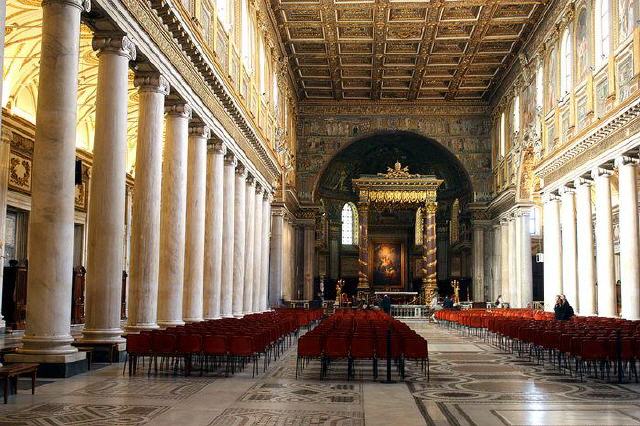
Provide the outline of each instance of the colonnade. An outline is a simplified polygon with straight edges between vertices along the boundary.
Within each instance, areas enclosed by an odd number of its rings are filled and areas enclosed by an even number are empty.
[[[635,320],[640,319],[640,262],[638,216],[638,191],[637,170],[638,158],[637,149],[633,152],[602,163],[588,172],[571,181],[565,182],[557,190],[544,193],[544,297],[546,310],[553,310],[555,295],[563,293],[580,315],[617,316],[613,215],[611,178],[617,170],[619,198],[618,212],[619,222],[619,243],[620,263],[619,276],[621,287],[621,317]]]
[[[494,285],[492,293],[492,299],[494,302],[498,295],[502,295],[503,301],[509,303],[513,308],[527,307],[533,300],[532,265],[531,236],[530,232],[531,206],[517,206],[501,216],[499,223],[494,225],[492,229],[493,235],[493,249],[494,253],[492,269],[494,273]]]
[[[211,129],[193,114],[189,103],[170,93],[169,81],[159,72],[136,72],[134,84],[138,91],[139,109],[131,233],[131,261],[128,291],[128,321],[125,329],[130,332],[223,317],[238,316],[267,309],[271,189],[223,140],[212,135]],[[70,322],[71,277],[73,248],[75,144],[80,26],[80,15],[90,4],[80,0],[50,0],[43,3],[43,33],[33,162],[32,201],[29,230],[29,260],[27,322],[23,345],[14,356],[16,360],[35,355],[50,363],[68,363],[85,357],[71,345]],[[81,340],[90,343],[123,343],[120,315],[125,207],[128,63],[136,58],[136,46],[125,34],[96,34],[92,43],[98,54],[98,69],[95,137],[90,187],[86,295],[86,323]]]

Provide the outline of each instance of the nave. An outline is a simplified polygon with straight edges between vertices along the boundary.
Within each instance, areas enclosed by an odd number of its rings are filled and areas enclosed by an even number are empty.
[[[196,374],[186,377],[170,373],[147,376],[146,371],[131,377],[122,374],[122,364],[95,365],[92,371],[66,379],[38,379],[35,397],[26,390],[30,383],[21,381],[19,395],[11,399],[8,405],[0,407],[0,424],[39,425],[43,424],[142,425],[188,424],[193,425],[387,425],[391,423],[404,425],[546,425],[565,424],[635,425],[640,423],[640,385],[634,383],[619,385],[589,378],[584,381],[558,373],[548,364],[544,366],[496,349],[481,338],[439,325],[415,321],[408,324],[429,341],[431,374],[429,383],[415,363],[407,362],[407,375],[404,383],[394,374],[395,384],[382,384],[371,380],[367,363],[358,363],[355,380],[346,381],[346,363],[334,365],[325,380],[319,381],[319,362],[311,362],[299,378],[295,380],[296,344],[292,345],[285,354],[265,372],[252,379],[250,367],[232,377],[210,374],[200,377]]]

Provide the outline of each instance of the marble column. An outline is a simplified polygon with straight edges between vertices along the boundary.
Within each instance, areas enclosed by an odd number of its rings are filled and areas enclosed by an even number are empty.
[[[256,219],[255,208],[255,193],[256,185],[255,178],[250,175],[246,181],[245,201],[246,209],[245,249],[245,272],[243,302],[243,313],[246,314],[253,312],[253,295],[255,291],[259,291],[259,280],[254,279],[254,263],[256,259],[255,243],[255,223]]]
[[[306,223],[304,225],[304,273],[303,300],[313,300],[314,294],[314,284],[313,286],[315,259],[315,219],[311,219]]]
[[[501,281],[502,277],[501,272],[501,263],[502,246],[501,248],[502,236],[501,234],[502,226],[499,224],[492,226],[493,247],[492,266],[492,290],[490,300],[495,301],[498,296],[502,294]]]
[[[185,260],[182,319],[186,322],[197,322],[203,320],[204,263],[205,218],[206,210],[207,160],[207,143],[210,133],[208,126],[194,121],[189,128],[188,152],[187,157],[188,163],[187,178],[185,248]]]
[[[598,167],[592,171],[592,177],[595,181],[596,197],[595,205],[596,211],[596,223],[595,227],[596,249],[597,299],[598,315],[606,317],[615,317],[617,312],[615,284],[613,233],[611,194],[610,178],[613,172],[607,169]]]
[[[160,261],[158,287],[158,326],[167,327],[185,324],[182,317],[185,249],[185,235],[187,172],[188,126],[191,115],[191,106],[180,103],[169,105],[165,108],[166,115],[165,143],[163,152],[162,175],[162,186],[160,236]]]
[[[224,156],[223,209],[223,221],[222,246],[229,255],[222,256],[221,269],[221,308],[220,313],[221,317],[227,318],[233,316],[233,296],[234,288],[233,284],[234,274],[234,261],[233,257],[234,243],[234,218],[236,167],[237,163],[235,156],[229,152]]]
[[[285,235],[285,221],[283,208],[274,209],[272,219],[272,229],[270,253],[270,268],[269,281],[270,285],[269,294],[269,305],[276,306],[281,303],[281,298],[284,292],[283,287],[284,277],[286,272],[284,265]],[[262,257],[268,253],[263,252]]]
[[[135,189],[133,195],[133,206],[131,236],[131,256],[128,295],[128,320],[126,328],[129,331],[157,328],[157,304],[160,237],[160,213],[163,121],[165,96],[169,94],[169,85],[166,79],[158,74],[142,74],[135,77],[134,83],[139,89],[139,109],[135,166],[136,174]]]
[[[424,214],[423,257],[423,276],[426,276],[426,282],[423,277],[423,300],[428,301],[432,300],[437,290],[437,257],[436,234],[437,236],[436,222],[437,202],[433,201],[426,203]]]
[[[7,361],[44,361],[48,363],[68,363],[83,360],[86,356],[70,344],[73,340],[70,331],[73,254],[74,214],[74,184],[79,48],[81,12],[89,9],[89,2],[74,0],[50,0],[42,3],[42,31],[33,162],[31,209],[29,220],[28,250],[29,268],[27,288],[26,329],[18,355],[7,356]]]
[[[268,302],[269,274],[269,253],[271,230],[271,209],[272,195],[267,191],[265,191],[263,196],[262,213],[262,219],[263,223],[262,228],[262,244],[261,251],[263,254],[261,257],[260,298],[259,296],[260,310],[265,311],[269,309]]]
[[[473,279],[474,283],[473,288],[473,301],[485,301],[484,286],[484,265],[485,261],[484,244],[484,228],[476,224],[473,228]]]
[[[514,263],[515,266],[514,271],[514,279],[511,283],[515,282],[515,286],[511,288],[515,291],[515,296],[512,297],[513,301],[512,307],[521,308],[522,306],[521,294],[522,280],[521,268],[522,264],[522,246],[521,242],[522,232],[522,223],[520,219],[522,212],[520,208],[513,213],[514,227],[514,254],[515,258]]]
[[[207,155],[207,169],[205,226],[203,296],[204,319],[219,319],[221,315],[221,302],[223,239],[223,226],[224,192],[219,189],[224,187],[224,173],[226,148],[220,140],[214,140],[209,147]]]
[[[511,297],[509,287],[509,248],[508,219],[500,219],[500,273],[501,279],[499,285],[504,302],[509,302]]]
[[[508,275],[509,291],[509,297],[508,301],[511,307],[519,307],[518,294],[517,288],[518,284],[517,259],[518,246],[516,240],[517,236],[516,229],[516,222],[515,218],[512,214],[508,220],[508,244],[509,248],[508,253],[508,259],[509,271]]]
[[[592,180],[578,177],[574,182],[576,190],[576,228],[577,240],[578,300],[578,314],[587,316],[596,314],[596,307],[595,294],[596,286],[595,265],[592,210],[591,193]]]
[[[368,254],[368,228],[369,208],[369,204],[365,202],[358,202],[359,234],[358,247],[359,245],[358,274],[358,290],[368,290],[370,287],[368,276],[369,270],[368,261],[369,263]]]
[[[98,51],[98,71],[95,118],[95,133],[93,149],[93,164],[91,172],[88,224],[87,267],[85,308],[86,320],[82,338],[83,342],[113,342],[124,343],[120,324],[122,281],[122,272],[124,268],[124,226],[126,191],[127,117],[128,97],[128,63],[136,57],[136,48],[127,36],[99,35],[93,38],[93,48]]]
[[[533,302],[533,281],[532,262],[531,237],[529,225],[531,215],[530,210],[526,209],[521,211],[521,213],[518,218],[521,222],[520,227],[520,236],[519,240],[520,244],[520,262],[519,271],[520,277],[519,300],[521,308],[526,308],[529,304]]]
[[[239,162],[236,169],[234,216],[233,275],[233,285],[232,312],[234,317],[241,317],[243,314],[244,290],[245,280],[245,252],[246,244],[245,239],[246,235],[246,212],[246,182],[247,174],[245,166]]]
[[[563,284],[562,281],[562,250],[560,220],[560,202],[559,197],[554,193],[545,194],[543,218],[544,270],[544,303],[545,311],[553,311],[556,296],[562,293]]]
[[[255,191],[251,194],[254,198],[253,204],[254,214],[254,218],[253,247],[253,264],[251,265],[252,271],[253,288],[251,302],[251,312],[260,312],[260,290],[261,282],[262,258],[265,254],[262,253],[262,241],[263,223],[262,210],[263,190],[261,185],[256,182]]]
[[[2,264],[0,268],[0,307],[2,303],[3,275],[4,269],[5,237],[5,228],[8,185],[9,158],[10,150],[10,134],[0,122],[0,214],[0,259],[2,259]],[[6,23],[6,0],[0,2],[0,69],[3,69],[4,57],[5,25]],[[0,312],[0,331],[5,330],[5,320]],[[3,99],[3,85],[0,81],[0,99]]]
[[[639,159],[623,156],[616,159],[619,176],[619,227],[621,231],[619,239],[620,247],[620,270],[621,292],[621,317],[630,320],[640,320],[640,263],[638,209],[637,164]]]
[[[575,201],[575,193],[572,187],[564,187],[560,189],[561,203],[561,225],[562,233],[561,237],[562,245],[562,263],[563,285],[563,292],[569,302],[576,310],[579,309],[577,273],[577,245],[576,224]]]

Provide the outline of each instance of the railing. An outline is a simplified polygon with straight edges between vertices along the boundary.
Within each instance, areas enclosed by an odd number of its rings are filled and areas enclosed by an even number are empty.
[[[536,310],[544,310],[544,301],[533,301],[532,304],[532,308]]]
[[[413,318],[418,319],[423,319],[428,318],[431,312],[430,308],[425,305],[391,305],[391,314],[394,318],[403,319],[409,319]]]

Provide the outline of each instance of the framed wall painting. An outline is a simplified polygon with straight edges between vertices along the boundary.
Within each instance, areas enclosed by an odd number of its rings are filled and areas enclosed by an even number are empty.
[[[406,245],[402,240],[388,239],[371,239],[369,246],[369,281],[373,287],[379,287],[399,289],[404,289],[406,285]]]

